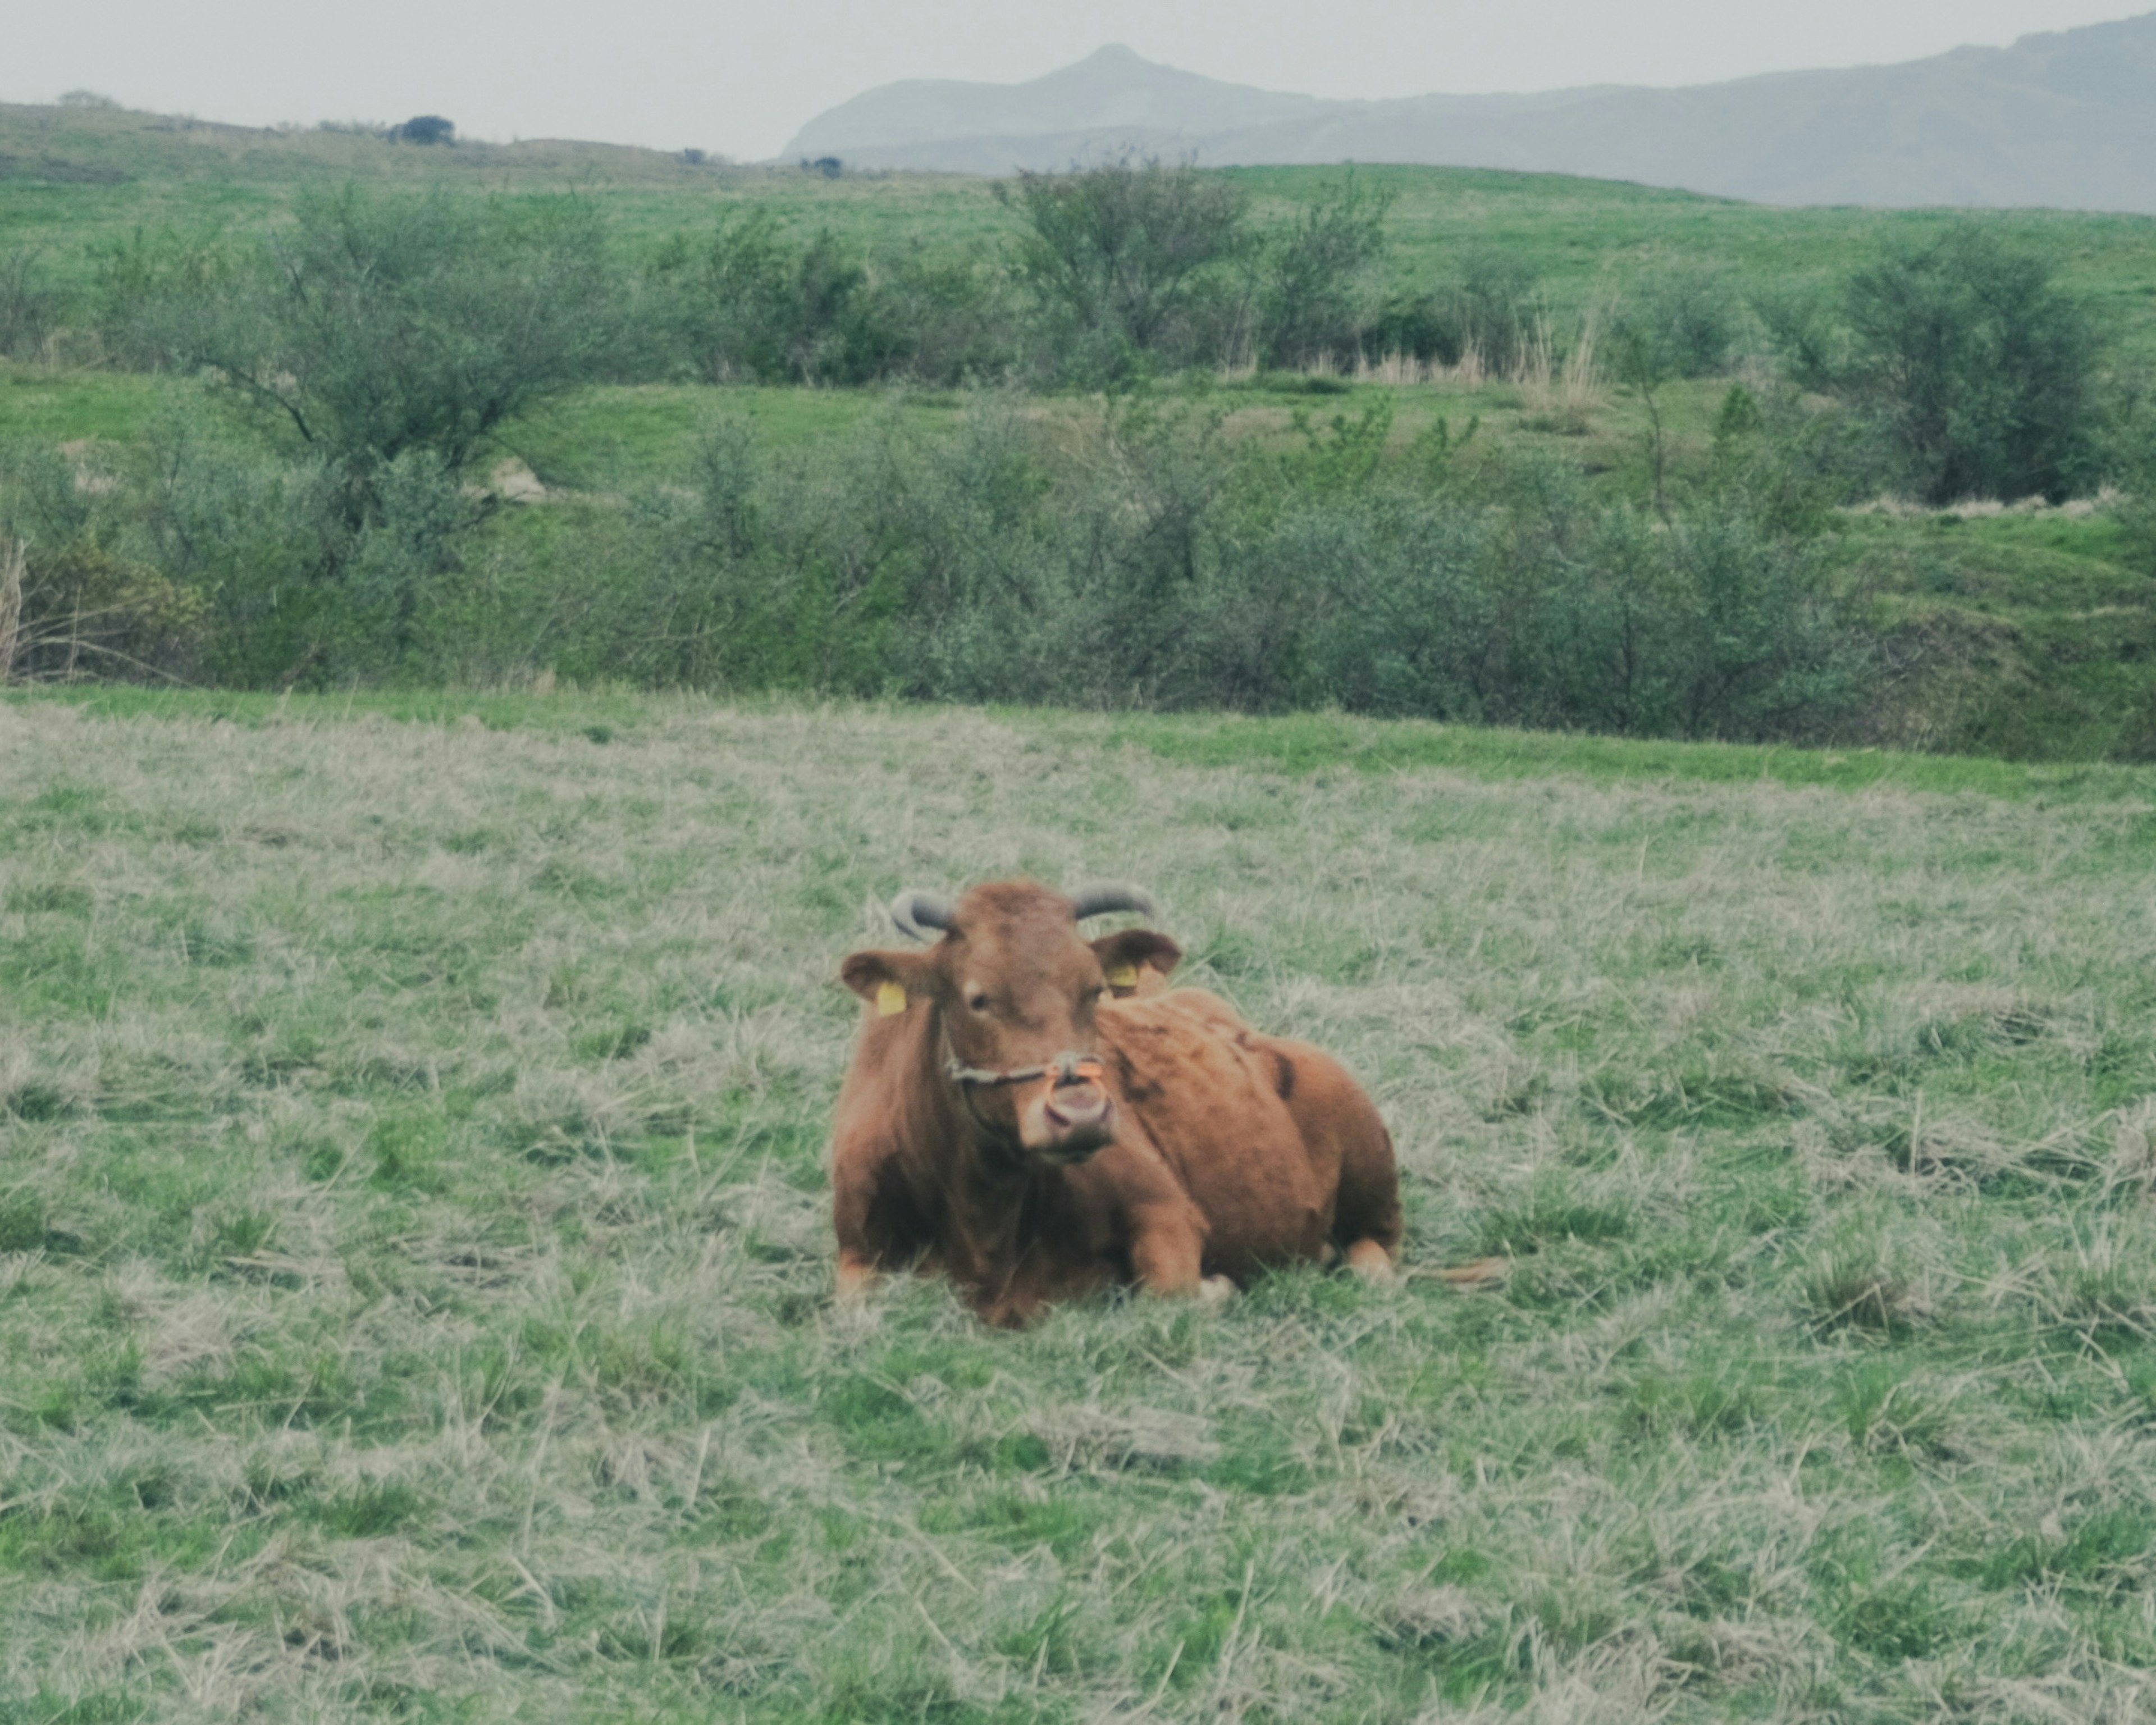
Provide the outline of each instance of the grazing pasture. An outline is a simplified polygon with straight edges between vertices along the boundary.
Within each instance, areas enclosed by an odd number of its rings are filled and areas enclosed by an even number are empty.
[[[0,1719],[1186,1720],[2133,1720],[2156,1705],[2156,773],[1536,738],[1337,719],[1218,721],[558,696],[260,698],[94,692],[0,701]],[[1105,1298],[996,1334],[935,1283],[901,1282],[860,1313],[834,1308],[823,1135],[859,1008],[834,973],[891,890],[1018,873],[1143,882],[1200,980],[1268,1027],[1337,1050],[1373,1092],[1398,1140],[1409,1217],[1402,1283],[1282,1273],[1223,1309]],[[1491,1259],[1481,1286],[1436,1274]]]

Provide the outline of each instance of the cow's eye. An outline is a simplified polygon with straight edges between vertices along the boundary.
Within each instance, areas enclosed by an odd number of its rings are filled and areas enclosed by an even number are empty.
[[[984,992],[978,989],[968,992],[968,1004],[972,1010],[978,1014],[986,1014],[989,1009],[991,1003],[989,996]]]

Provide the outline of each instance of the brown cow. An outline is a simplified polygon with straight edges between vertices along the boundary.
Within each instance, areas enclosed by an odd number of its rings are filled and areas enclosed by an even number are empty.
[[[1167,936],[1140,927],[1086,942],[1078,922],[1111,910],[1151,910],[1142,895],[1111,889],[1069,898],[1029,881],[977,886],[953,905],[916,892],[900,896],[891,914],[910,932],[942,935],[927,951],[858,951],[843,962],[841,977],[867,1003],[862,1029],[838,1101],[831,1147],[840,1297],[858,1296],[878,1271],[912,1266],[948,1273],[990,1322],[1022,1322],[1044,1303],[1127,1281],[1161,1294],[1224,1296],[1266,1264],[1344,1259],[1365,1276],[1389,1276],[1402,1232],[1393,1144],[1373,1106],[1339,1064],[1314,1045],[1259,1034],[1214,995],[1164,986],[1181,951]]]

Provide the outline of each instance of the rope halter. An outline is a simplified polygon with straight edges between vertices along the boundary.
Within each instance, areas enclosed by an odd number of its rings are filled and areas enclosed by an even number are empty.
[[[1058,1086],[1085,1081],[1101,1086],[1106,1072],[1099,1059],[1066,1050],[1046,1063],[1026,1067],[998,1070],[968,1066],[953,1055],[946,1062],[946,1073],[957,1085],[967,1112],[979,1129],[995,1137],[1001,1131],[982,1118],[973,1098],[976,1088],[1002,1088],[1044,1081],[1050,1100]]]
[[[1055,1055],[1047,1063],[1025,1067],[998,1070],[968,1066],[953,1056],[947,1062],[946,1074],[963,1088],[1010,1086],[1047,1079],[1050,1090],[1084,1081],[1101,1085],[1105,1076],[1105,1068],[1099,1058],[1065,1050]]]

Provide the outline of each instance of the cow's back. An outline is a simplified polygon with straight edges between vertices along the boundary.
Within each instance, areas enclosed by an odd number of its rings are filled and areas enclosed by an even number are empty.
[[[1310,1142],[1291,1104],[1301,1065],[1271,1047],[1218,999],[1197,990],[1177,990],[1103,1004],[1098,1023],[1110,1081],[1122,1106],[1180,1179],[1209,1224],[1206,1266],[1243,1280],[1265,1263],[1323,1258],[1332,1232],[1339,1158],[1328,1134]]]

